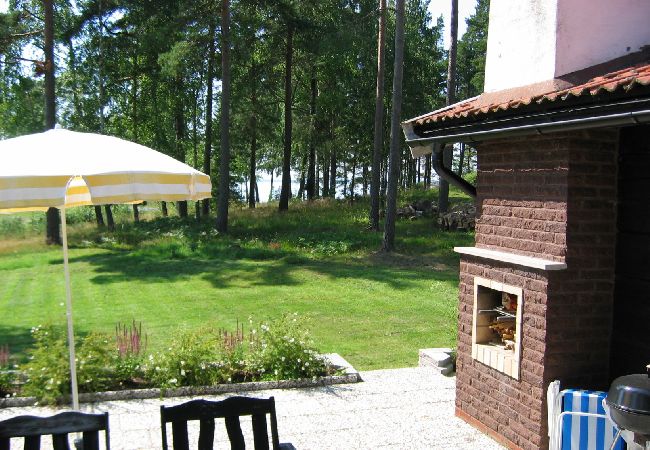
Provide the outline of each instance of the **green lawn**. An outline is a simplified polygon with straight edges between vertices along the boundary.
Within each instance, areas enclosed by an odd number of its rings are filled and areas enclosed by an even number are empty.
[[[211,223],[183,222],[177,219],[159,219],[135,225],[122,224],[115,233],[99,233],[91,223],[72,224],[70,234],[75,332],[103,331],[112,333],[118,322],[142,321],[151,351],[163,349],[179,327],[189,328],[209,324],[234,330],[236,322],[259,321],[292,312],[305,316],[317,346],[322,351],[340,353],[356,367],[363,370],[416,365],[418,348],[455,345],[459,258],[451,251],[455,245],[471,245],[474,237],[469,233],[443,233],[436,230],[431,218],[398,222],[398,251],[391,256],[378,253],[383,234],[366,231],[367,204],[349,205],[343,202],[322,202],[312,206],[292,205],[290,212],[281,215],[273,208],[261,208],[255,211],[236,210],[231,213],[230,236],[220,236],[211,231]],[[30,328],[39,324],[65,324],[64,283],[61,249],[41,246],[41,237],[30,228],[32,216],[6,220],[0,248],[0,345],[9,344],[12,353],[20,354],[30,343]],[[30,225],[20,226],[19,219]]]

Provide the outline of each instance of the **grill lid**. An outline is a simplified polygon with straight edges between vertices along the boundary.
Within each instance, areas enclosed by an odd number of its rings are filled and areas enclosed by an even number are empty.
[[[608,405],[617,409],[643,415],[650,415],[650,365],[647,365],[648,374],[637,374],[622,376],[615,379],[611,385],[606,400]]]

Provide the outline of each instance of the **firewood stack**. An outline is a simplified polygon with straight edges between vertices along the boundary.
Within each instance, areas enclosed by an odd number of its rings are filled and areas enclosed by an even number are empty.
[[[489,327],[493,332],[499,336],[499,338],[504,345],[506,350],[514,350],[515,346],[515,342],[514,340],[516,331],[515,320],[513,317],[512,320],[502,321],[497,322],[497,321],[492,322]]]
[[[502,295],[502,306],[496,309],[502,312],[496,317],[494,321],[490,323],[489,327],[498,338],[498,341],[503,344],[506,350],[515,350],[516,321],[517,305],[517,296],[510,294],[504,292]]]
[[[467,231],[475,229],[475,223],[476,209],[473,203],[461,203],[453,207],[449,213],[441,214],[438,218],[438,223],[441,228],[448,231],[451,230],[463,230]]]
[[[402,218],[406,218],[412,220],[424,216],[429,216],[437,212],[437,205],[435,202],[424,200],[419,200],[407,205],[402,208],[397,208],[397,217]]]

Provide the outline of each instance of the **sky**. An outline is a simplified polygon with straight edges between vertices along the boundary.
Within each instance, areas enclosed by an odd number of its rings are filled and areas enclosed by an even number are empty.
[[[451,5],[451,0],[431,0],[429,7],[429,11],[431,14],[434,21],[441,15],[443,15],[445,32],[444,39],[444,46],[448,50],[450,38],[449,33],[449,28]],[[458,7],[459,11],[458,20],[458,38],[460,39],[466,30],[466,24],[465,19],[474,13],[476,6],[476,0],[458,0]]]

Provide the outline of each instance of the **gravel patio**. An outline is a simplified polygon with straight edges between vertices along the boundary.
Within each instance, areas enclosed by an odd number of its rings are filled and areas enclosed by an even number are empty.
[[[505,448],[454,416],[455,378],[442,376],[433,368],[420,367],[360,372],[363,382],[310,388],[269,390],[241,394],[259,397],[275,396],[280,441],[292,443],[298,450],[319,450],[349,448],[364,449],[398,448],[403,449],[470,449],[493,450]],[[170,405],[184,402],[190,398],[166,398],[151,400],[135,400],[82,404],[82,410],[89,412],[110,412],[111,448],[115,450],[157,449],[161,447],[159,408],[161,404]],[[59,411],[43,407],[0,409],[0,420],[21,414],[48,415]],[[217,423],[216,437],[225,444],[225,429]],[[218,400],[234,394],[203,397]],[[248,424],[242,419],[242,428],[248,432]]]

